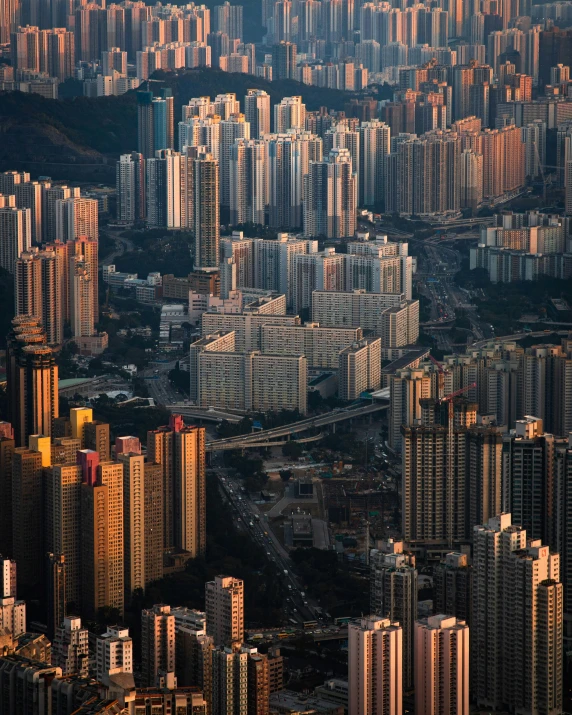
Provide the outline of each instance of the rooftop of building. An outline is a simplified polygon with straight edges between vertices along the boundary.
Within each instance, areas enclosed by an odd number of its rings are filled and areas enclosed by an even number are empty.
[[[429,355],[430,349],[426,347],[412,346],[406,346],[401,350],[407,350],[407,353],[385,365],[382,369],[382,374],[392,374],[399,370],[410,366],[415,361],[423,359]]]

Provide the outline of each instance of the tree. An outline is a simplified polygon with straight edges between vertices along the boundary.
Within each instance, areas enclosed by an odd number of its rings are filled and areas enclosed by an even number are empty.
[[[288,469],[278,471],[281,478],[284,482],[286,482],[290,479],[292,475],[292,471]]]
[[[303,447],[297,442],[292,440],[285,443],[282,448],[282,452],[284,456],[289,458],[298,459],[302,455],[303,451]]]

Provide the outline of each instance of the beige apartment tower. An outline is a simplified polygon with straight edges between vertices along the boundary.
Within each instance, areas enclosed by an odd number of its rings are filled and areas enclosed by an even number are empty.
[[[170,605],[159,604],[142,611],[142,633],[141,637],[142,669],[141,675],[144,686],[152,687],[158,684],[160,680],[168,674],[174,674],[175,668],[175,616],[171,614]]]
[[[123,520],[123,464],[114,462],[104,462],[95,467],[96,479],[94,483],[84,482],[81,487],[82,553],[82,608],[86,617],[94,618],[100,608],[107,606],[118,609],[122,614],[124,607],[124,543]]]
[[[415,715],[469,715],[469,628],[463,621],[459,621],[453,616],[437,615],[415,622]]]
[[[379,389],[381,384],[381,338],[365,338],[342,350],[338,357],[338,388],[339,398],[343,400],[356,400],[362,392]]]
[[[18,586],[34,587],[40,583],[44,565],[44,535],[42,530],[43,494],[43,472],[41,452],[21,447],[14,450],[12,458],[12,503],[13,549],[12,554],[18,566]]]
[[[173,487],[175,463],[174,452],[174,432],[170,426],[163,426],[147,432],[147,455],[150,462],[160,465],[161,473],[161,488],[163,504],[163,514],[162,521],[163,531],[162,548],[165,550],[173,548],[175,543],[174,536],[173,505]]]
[[[159,579],[163,577],[163,540],[164,536],[163,521],[164,512],[163,501],[163,477],[162,465],[145,461],[144,468],[144,545],[145,579],[146,584]]]
[[[204,554],[206,547],[206,521],[205,510],[206,506],[205,483],[206,458],[205,445],[205,428],[186,426],[174,433],[175,453],[174,483],[174,513],[175,543],[177,547],[189,552],[194,558]]]
[[[215,577],[214,581],[206,583],[205,590],[207,626],[207,634],[212,635],[216,646],[222,646],[237,642],[242,643],[244,636],[244,584],[242,580],[227,576],[220,575]]]
[[[144,590],[146,585],[145,562],[145,524],[146,516],[144,508],[145,504],[144,485],[145,481],[144,462],[144,457],[139,454],[128,453],[118,455],[118,460],[123,467],[123,520],[125,556],[124,560],[125,596],[128,602],[134,591],[138,589]]]
[[[508,710],[514,712],[536,712],[557,715],[562,709],[563,654],[562,647],[563,617],[563,592],[559,577],[560,559],[538,540],[528,540],[524,529],[511,523],[511,515],[505,513],[490,519],[487,525],[475,526],[473,536],[473,610],[471,646],[471,675],[473,696],[480,708]]]
[[[400,625],[375,615],[371,615],[348,625],[348,670],[349,698],[348,709],[349,715],[402,715],[402,631]]]
[[[193,196],[194,218],[195,248],[195,265],[197,269],[214,270],[218,268],[219,262],[220,217],[219,198],[219,162],[209,153],[204,153],[194,160],[194,177]]]
[[[67,602],[74,605],[75,612],[79,612],[81,605],[81,489],[83,477],[82,468],[74,463],[67,465],[54,465],[45,471],[45,547],[48,552],[63,555],[65,563],[65,593]]]

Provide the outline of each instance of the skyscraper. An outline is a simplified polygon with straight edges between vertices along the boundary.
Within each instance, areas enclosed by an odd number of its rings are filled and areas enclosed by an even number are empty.
[[[211,706],[213,713],[226,713],[230,715],[245,715],[248,711],[248,654],[241,651],[239,643],[232,646],[228,646],[217,648],[212,651],[213,681]]]
[[[305,131],[265,135],[267,179],[268,187],[269,225],[281,230],[293,229],[303,227],[304,177],[309,173],[310,161],[322,161],[322,139]],[[287,107],[285,121],[289,122],[292,117],[290,110],[293,106],[293,113],[299,115],[300,107],[296,101],[291,107]],[[298,122],[300,118],[292,120]]]
[[[145,562],[145,523],[147,515],[145,513],[145,484],[144,457],[139,454],[125,453],[118,455],[118,460],[123,466],[123,496],[124,510],[123,514],[124,530],[125,564],[125,593],[128,601],[136,589],[144,590],[146,585]]]
[[[16,260],[24,251],[28,251],[31,247],[32,235],[31,210],[26,208],[17,209],[14,196],[0,195],[0,267],[10,273],[14,274]]]
[[[254,89],[248,89],[244,101],[244,112],[246,120],[250,125],[250,134],[251,138],[256,139],[262,138],[265,134],[270,133],[271,112],[270,111],[270,97],[264,90]]]
[[[38,319],[30,316],[18,316],[12,320],[12,329],[7,340],[7,360],[8,412],[10,421],[14,428],[16,445],[23,447],[27,445],[29,435],[36,434],[50,435],[52,430],[52,422],[58,415],[58,370],[52,350],[46,343],[47,337]]]
[[[30,218],[31,222],[31,240],[36,245],[42,243],[42,214],[43,192],[45,184],[49,187],[50,183],[44,182],[40,183],[36,181],[29,181],[25,182],[21,182],[15,185],[16,206],[20,209],[28,208],[31,212]]]
[[[85,449],[96,451],[99,455],[100,462],[105,462],[110,460],[110,427],[108,423],[95,420],[90,420],[85,423],[83,430],[83,445]]]
[[[553,435],[544,433],[542,420],[532,416],[528,416],[521,420],[515,421],[515,435],[506,436],[503,442],[503,481],[508,493],[511,512],[514,519],[526,532],[528,538],[550,540],[551,516],[552,506],[549,501],[554,482],[554,455],[555,439]]]
[[[269,711],[269,698],[270,694],[269,671],[269,665],[268,656],[265,654],[258,653],[257,648],[243,646],[242,651],[248,653],[247,667],[248,712],[254,715],[263,715]]]
[[[303,131],[305,127],[306,105],[302,103],[302,96],[293,96],[291,97],[284,97],[279,104],[274,104],[274,134],[281,134],[286,132],[291,129],[299,131]]]
[[[54,465],[45,470],[45,529],[46,551],[59,556],[54,556],[48,568],[55,569],[60,556],[66,566],[63,571],[65,586],[64,616],[67,612],[79,612],[81,608],[81,543],[82,533],[81,510],[81,490],[83,475],[81,467],[75,464]],[[53,589],[57,587],[58,574],[54,574]],[[53,606],[56,606],[56,593],[55,589]],[[61,604],[58,604],[58,614],[61,615]],[[55,625],[61,625],[61,618]],[[69,602],[70,608],[66,608]]]
[[[174,516],[175,543],[177,547],[189,552],[193,558],[204,554],[206,547],[205,486],[206,457],[205,450],[205,429],[201,427],[186,426],[174,433],[175,452],[174,485],[174,501],[175,505]]]
[[[122,615],[124,603],[124,545],[123,522],[123,464],[111,462],[99,463],[99,454],[85,449],[79,462],[84,464],[81,491],[82,552],[81,558],[82,570],[82,611],[86,617],[93,618],[102,607],[116,608]]]
[[[399,624],[372,614],[348,625],[348,673],[349,695],[348,711],[350,715],[360,715],[367,713],[378,715],[401,715],[403,686],[402,681],[402,630]]]
[[[96,321],[98,317],[98,307],[99,303],[98,288],[98,244],[97,235],[94,239],[88,235],[80,234],[76,239],[67,243],[69,266],[69,281],[71,282],[73,273],[71,269],[72,265],[72,258],[81,263],[82,269],[85,273],[85,278],[89,280],[92,296],[91,308],[94,314],[94,320]],[[69,312],[71,322],[71,296]]]
[[[145,159],[149,159],[154,157],[153,101],[153,96],[152,92],[146,91],[139,91],[137,94],[137,102],[138,122],[137,126],[138,136],[138,152]]]
[[[0,503],[10,505],[12,502],[12,459],[15,446],[14,433],[11,423],[6,422],[0,422]],[[0,521],[0,553],[12,554],[12,511],[9,509],[3,511],[3,517]]]
[[[454,616],[437,615],[415,622],[415,712],[421,715],[443,715],[447,713],[469,715],[469,627],[462,621],[457,620]]]
[[[309,171],[304,187],[304,235],[311,237],[324,236],[328,238],[352,237],[355,231],[357,218],[357,175],[353,173],[351,156],[348,149],[331,149],[327,161],[310,163]]]
[[[375,206],[383,201],[384,193],[385,164],[386,158],[390,151],[390,143],[391,131],[389,126],[378,120],[374,120],[367,122],[362,122],[360,129],[360,170],[359,175],[360,181],[359,190],[360,206]]]
[[[238,39],[241,40],[243,36],[242,27],[243,29],[243,7],[240,5],[232,5],[227,0],[221,5],[214,6],[214,29],[227,34],[230,40]]]
[[[433,381],[430,371],[420,368],[403,368],[390,377],[390,384],[389,437],[388,441],[390,446],[399,453],[402,447],[401,425],[413,425],[421,416],[421,410],[420,399],[431,397]]]
[[[194,161],[194,184],[192,188],[193,194],[195,246],[195,267],[199,269],[214,270],[218,268],[219,260],[219,241],[220,235],[219,162],[209,153],[201,153]]]
[[[71,427],[71,434],[72,438],[80,440],[82,449],[85,449],[85,425],[93,420],[93,412],[92,408],[84,407],[80,407],[76,408],[71,408],[69,415]]]
[[[15,315],[30,315],[39,319],[46,332],[47,341],[49,345],[60,345],[63,341],[63,327],[62,298],[57,273],[57,262],[56,253],[49,251],[25,252],[17,259],[15,267]]]
[[[146,204],[145,183],[145,160],[142,153],[134,152],[121,155],[116,167],[117,216],[118,223],[132,224],[144,220]]]
[[[174,432],[182,427],[182,417],[171,419],[171,425],[162,427],[147,433],[147,456],[150,461],[160,465],[161,471],[161,492],[163,496],[163,516],[162,521],[163,531],[162,548],[166,550],[174,547],[175,543],[173,509],[174,511],[174,498],[173,494],[174,484],[175,456]]]
[[[97,308],[93,301],[93,291],[89,269],[80,257],[72,256],[70,263],[70,312],[72,336],[77,338],[93,336],[95,330],[96,312]]]
[[[62,623],[66,614],[66,592],[65,587],[66,575],[65,558],[63,554],[56,555],[52,553],[47,553],[47,576],[46,585],[47,597],[46,601],[47,623],[47,632],[48,638],[53,641],[55,630],[58,624]]]
[[[19,447],[14,450],[12,464],[12,505],[13,551],[14,559],[18,565],[17,574],[19,587],[35,588],[41,583],[43,568],[44,538],[42,527],[43,498],[42,475],[42,454],[36,450]]]
[[[142,620],[141,641],[141,656],[142,660],[141,671],[142,682],[148,687],[158,685],[161,679],[169,676],[174,683],[175,663],[175,618],[168,605],[156,605],[149,609],[143,609],[141,616]]]
[[[206,699],[210,702],[212,697],[212,652],[214,648],[213,637],[206,634],[206,619],[204,613],[181,607],[172,610],[175,620],[176,662],[176,674],[178,686],[198,686],[204,694]]]
[[[163,519],[164,515],[163,474],[162,464],[145,462],[144,467],[144,546],[145,580],[146,584],[159,579],[163,577],[163,550],[164,538]]]
[[[42,221],[43,237],[44,241],[52,242],[57,239],[66,241],[60,231],[60,227],[58,224],[58,202],[71,198],[80,198],[80,190],[78,186],[73,188],[66,186],[50,186],[44,188],[44,203],[42,215]]]
[[[473,573],[467,554],[451,552],[434,568],[434,614],[447,613],[470,624],[472,613],[472,579]]]
[[[98,237],[98,202],[94,199],[79,197],[73,197],[65,199],[60,199],[56,201],[56,231],[57,237],[64,241],[75,240],[81,237],[85,237],[89,240],[93,241],[97,241]]]
[[[10,33],[14,31],[19,23],[20,13],[20,0],[0,0],[0,44],[8,44],[10,41]]]
[[[182,224],[182,207],[186,199],[184,187],[181,183],[181,162],[182,158],[179,153],[169,149],[165,149],[156,152],[154,157],[146,160],[146,208],[147,224],[152,227],[163,227],[171,229],[180,228]]]
[[[413,682],[414,623],[417,617],[417,573],[414,556],[404,552],[404,542],[389,540],[383,543],[381,550],[372,550],[370,557],[370,611],[379,616],[400,624],[402,631],[401,651],[403,658],[402,677],[404,689],[412,689]]]
[[[263,141],[239,139],[231,145],[229,156],[229,201],[231,222],[233,225],[249,223],[265,225],[265,213],[267,201],[266,164],[265,146]]]
[[[205,593],[207,624],[207,633],[213,636],[215,645],[220,646],[230,645],[232,643],[242,643],[244,636],[244,585],[242,580],[220,575],[215,577],[215,581],[207,582],[205,588]]]
[[[405,540],[410,543],[441,545],[450,547],[465,542],[468,527],[465,514],[468,496],[466,488],[469,465],[467,458],[467,436],[464,428],[453,428],[450,435],[448,427],[438,424],[430,426],[402,426],[402,458],[404,474],[403,509],[403,531]],[[489,494],[484,494],[479,486],[479,494],[488,501]],[[475,483],[480,475],[475,475]]]
[[[473,537],[473,566],[474,570],[473,615],[471,630],[471,673],[473,694],[479,706],[491,709],[501,708],[558,713],[562,702],[562,586],[559,582],[559,556],[550,552],[539,540],[527,540],[526,530],[511,524],[511,514],[502,514],[490,519],[488,525],[475,526]]]
[[[94,3],[89,4],[76,8],[74,16],[74,22],[76,57],[76,61],[90,62],[101,58],[101,51],[106,48],[102,43],[102,35],[99,31],[100,16],[106,12],[98,5]]]
[[[236,141],[240,139],[250,139],[250,124],[245,119],[244,114],[233,114],[227,119],[220,122],[219,176],[220,182],[220,201],[223,206],[230,206],[230,195],[231,189],[230,178],[230,164],[231,150]]]

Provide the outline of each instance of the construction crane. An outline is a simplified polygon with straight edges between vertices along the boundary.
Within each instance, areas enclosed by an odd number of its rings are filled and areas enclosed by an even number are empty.
[[[448,412],[447,429],[447,452],[446,475],[447,509],[448,513],[447,526],[448,547],[453,548],[454,535],[453,530],[454,476],[454,406],[453,399],[471,389],[476,388],[475,382],[444,396],[444,377],[445,371],[443,365],[429,353],[429,358],[436,367],[438,371],[438,404],[447,403]]]

